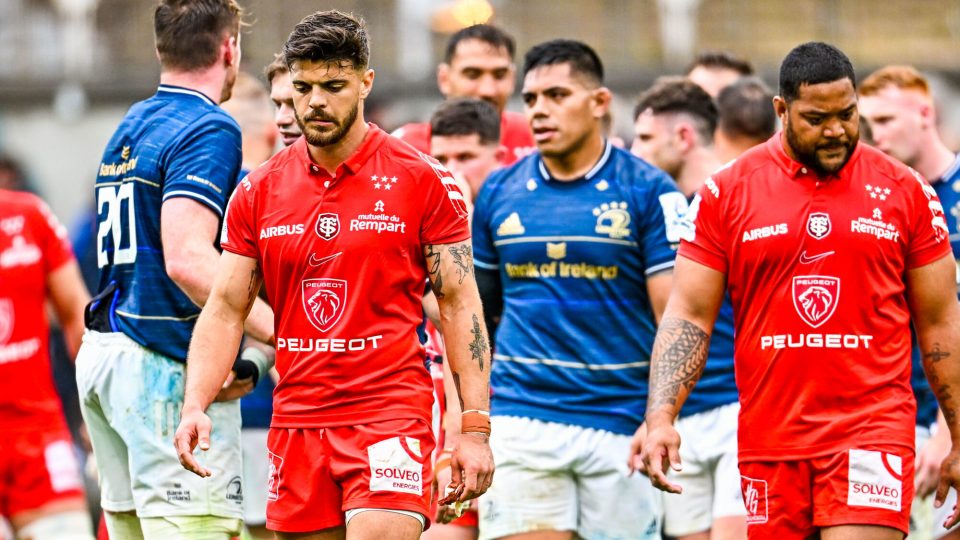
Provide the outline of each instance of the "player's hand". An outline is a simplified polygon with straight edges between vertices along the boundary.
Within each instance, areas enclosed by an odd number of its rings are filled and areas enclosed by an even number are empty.
[[[642,423],[636,431],[631,440],[629,454],[627,458],[627,463],[630,476],[635,472],[639,472],[643,474],[648,474],[641,455],[644,443],[646,439],[647,433],[646,423]]]
[[[438,504],[437,513],[435,517],[435,522],[441,524],[449,523],[459,517],[454,503]],[[447,465],[441,467],[436,470],[435,477],[435,487],[444,486],[444,491],[451,483],[451,468],[448,461]],[[438,499],[443,499],[443,493],[439,489],[434,490],[438,494]]]
[[[214,399],[215,402],[228,401],[238,399],[252,392],[255,387],[253,377],[249,377],[244,379],[238,379],[235,372],[231,370],[228,375],[221,389]]]
[[[459,436],[457,444],[451,455],[451,481],[449,485],[453,491],[440,500],[438,504],[449,504],[455,501],[462,502],[478,497],[487,491],[493,481],[494,467],[493,457],[489,445],[488,436],[478,433],[464,433]]]
[[[951,487],[956,491],[960,493],[960,449],[953,445],[947,457],[944,459],[940,468],[940,475],[937,487],[934,506],[939,509],[942,506]],[[948,529],[960,522],[960,515],[957,510],[957,505],[954,505],[952,513],[943,524],[944,528]]]
[[[212,423],[210,419],[203,411],[198,408],[185,409],[181,412],[181,421],[175,433],[175,448],[181,465],[186,469],[202,477],[208,477],[212,475],[211,471],[201,466],[193,454],[193,450],[199,445],[200,449],[204,451],[208,450],[210,446],[210,435],[212,427]]]
[[[915,477],[916,495],[921,498],[925,498],[935,491],[938,484],[941,464],[950,452],[949,430],[940,430],[929,439],[917,453],[915,468]]]
[[[670,483],[666,476],[668,467],[676,471],[681,470],[681,461],[679,455],[680,437],[672,423],[662,421],[655,424],[651,423],[648,427],[648,431],[642,449],[640,456],[647,474],[653,486],[663,491],[680,494],[682,490],[681,485]]]

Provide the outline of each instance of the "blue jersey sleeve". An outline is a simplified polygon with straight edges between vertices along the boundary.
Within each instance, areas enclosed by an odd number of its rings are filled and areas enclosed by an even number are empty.
[[[673,182],[665,174],[657,172],[650,175],[646,182],[646,192],[640,196],[635,217],[638,221],[638,239],[644,259],[646,275],[651,275],[673,267],[682,225],[682,220],[688,207],[687,199],[676,188]]]
[[[196,123],[178,142],[167,156],[163,189],[163,201],[177,197],[186,197],[205,205],[222,218],[231,193],[236,186],[242,160],[240,131],[235,122],[225,116],[208,114]]]
[[[499,258],[493,242],[492,216],[494,195],[497,190],[495,187],[502,176],[502,172],[496,172],[486,181],[481,189],[475,202],[472,224],[474,263],[479,268],[489,270],[497,270],[499,266]]]

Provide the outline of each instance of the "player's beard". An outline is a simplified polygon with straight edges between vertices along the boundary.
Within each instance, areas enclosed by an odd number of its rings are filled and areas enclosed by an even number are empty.
[[[834,144],[825,145],[821,144],[806,144],[802,143],[788,124],[785,129],[787,141],[793,151],[797,161],[810,168],[820,175],[824,176],[836,173],[844,167],[851,157],[859,139],[859,132],[852,133],[846,142],[841,141]],[[834,147],[844,147],[845,154],[840,162],[828,165],[823,162],[818,155],[818,151]]]
[[[308,114],[305,118],[301,118],[295,111],[296,120],[303,136],[311,146],[320,147],[329,146],[337,143],[344,138],[357,119],[359,108],[359,101],[353,105],[353,106],[341,121],[321,111],[314,111]],[[333,129],[329,131],[321,131],[308,124],[308,122],[317,119],[333,123]]]

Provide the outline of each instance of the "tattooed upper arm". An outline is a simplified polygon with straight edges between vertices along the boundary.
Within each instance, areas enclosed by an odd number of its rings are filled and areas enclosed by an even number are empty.
[[[449,275],[451,271],[455,272],[457,285],[463,284],[465,277],[473,275],[473,259],[471,242],[467,241],[450,244],[428,245],[424,246],[424,255],[429,279],[433,290],[438,300],[443,298],[448,291],[444,287],[444,274]]]

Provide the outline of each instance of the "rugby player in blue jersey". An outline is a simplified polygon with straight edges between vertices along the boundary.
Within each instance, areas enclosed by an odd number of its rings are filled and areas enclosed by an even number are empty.
[[[714,327],[707,362],[697,387],[684,404],[675,427],[687,444],[681,447],[682,470],[668,473],[674,482],[684,486],[683,493],[667,496],[664,517],[664,533],[679,540],[746,539],[746,511],[740,491],[740,477],[737,459],[737,419],[739,407],[733,364],[733,309],[728,296],[724,301]],[[710,175],[723,165],[714,152],[713,141],[718,122],[718,110],[709,94],[693,81],[679,77],[661,78],[638,99],[635,109],[635,137],[631,152],[670,173],[685,197],[692,199]],[[631,468],[644,470],[639,456],[646,430],[643,425],[635,435],[629,458]]]
[[[657,321],[669,293],[674,256],[672,244],[679,241],[678,225],[688,203],[665,173],[605,141],[601,122],[611,103],[611,92],[603,86],[603,63],[590,47],[578,41],[556,40],[535,46],[525,56],[522,97],[538,150],[507,169],[494,172],[478,193],[473,223],[475,266],[486,308],[493,316],[502,304],[492,372],[492,448],[498,470],[497,480],[480,502],[480,538],[554,539],[591,538],[621,539],[660,538],[661,498],[641,475],[630,476],[625,460],[632,435],[644,418],[649,358]]]
[[[103,507],[110,536],[116,539],[230,539],[241,527],[243,492],[241,476],[239,402],[213,403],[207,412],[218,424],[217,438],[203,460],[216,474],[205,480],[181,468],[172,443],[183,398],[186,351],[193,327],[210,290],[219,257],[217,241],[226,205],[237,183],[241,162],[241,133],[236,123],[217,104],[229,98],[240,60],[241,8],[232,0],[160,0],[154,14],[156,49],[161,66],[160,85],[155,95],[132,106],[107,145],[96,178],[98,264],[101,268],[100,291],[87,310],[87,332],[76,363],[81,405],[99,467]],[[265,304],[255,304],[246,323],[249,334],[263,341],[272,340],[273,314]]]
[[[877,148],[913,168],[931,182],[943,206],[954,257],[960,261],[960,227],[957,220],[960,215],[960,160],[943,142],[938,132],[934,100],[927,81],[915,68],[908,66],[887,66],[868,76],[859,87],[861,117],[866,120]],[[945,503],[933,511],[932,519],[925,519],[930,514],[933,501],[930,497],[937,485],[941,463],[950,450],[950,436],[942,415],[938,415],[937,402],[925,377],[918,348],[914,341],[912,384],[917,402],[917,441],[916,494],[911,517],[911,536],[960,539],[960,532],[956,528],[949,532],[942,527],[956,503],[955,495],[950,493]]]

